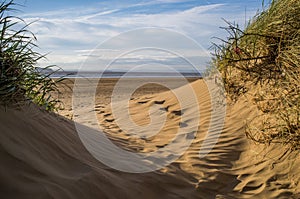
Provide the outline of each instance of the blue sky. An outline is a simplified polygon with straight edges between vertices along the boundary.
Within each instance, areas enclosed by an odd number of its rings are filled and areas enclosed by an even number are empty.
[[[124,32],[148,27],[165,29],[185,35],[201,45],[207,53],[212,41],[212,37],[216,36],[225,38],[226,34],[218,27],[226,25],[222,18],[232,22],[237,22],[242,25],[259,10],[262,8],[262,0],[256,0],[243,1],[223,0],[159,0],[149,1],[141,0],[119,1],[114,0],[110,1],[90,0],[59,0],[55,1],[27,0],[16,0],[15,2],[25,6],[18,9],[23,10],[17,14],[28,22],[36,21],[28,28],[37,35],[41,53],[49,53],[46,60],[40,65],[55,64],[66,70],[77,69],[86,61],[93,49],[103,42],[118,36]],[[119,70],[124,70],[129,69],[132,65],[149,62],[160,62],[163,64],[174,64],[180,70],[185,70],[184,66],[179,64],[179,60],[164,53],[149,52],[129,53],[127,57],[124,54],[120,59],[114,69]],[[112,60],[117,53],[109,53],[118,51],[118,47],[106,45],[106,48],[101,50],[101,59],[84,65],[86,70],[92,70],[96,68],[103,67],[104,60]],[[181,43],[176,36],[167,36],[163,39],[169,41],[164,44],[166,49],[174,43]],[[147,41],[144,31],[140,31],[140,34],[127,34],[128,37],[139,37],[140,46],[143,46],[143,41]],[[124,45],[132,45],[136,38],[127,38],[128,42]],[[198,52],[188,49],[190,56],[197,56]],[[161,31],[157,31],[155,34],[160,37]]]

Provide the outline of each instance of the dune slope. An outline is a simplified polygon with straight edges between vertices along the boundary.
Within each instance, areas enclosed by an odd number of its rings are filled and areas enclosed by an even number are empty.
[[[144,137],[133,136],[135,129],[123,130],[119,128],[116,122],[128,119],[126,114],[120,114],[115,118],[110,107],[96,105],[95,110],[102,128],[117,145],[130,151],[139,152],[146,154],[163,148],[168,145],[181,128],[192,129],[193,125],[200,124],[196,131],[178,136],[178,142],[185,142],[192,141],[190,147],[177,159],[170,165],[158,171],[139,174],[132,174],[118,171],[108,167],[93,158],[80,141],[74,126],[74,122],[53,114],[45,113],[32,104],[18,109],[14,108],[0,108],[0,154],[1,161],[0,170],[0,192],[4,198],[171,198],[299,198],[300,186],[300,174],[299,170],[300,162],[297,152],[286,152],[281,145],[272,145],[268,147],[257,145],[247,140],[244,133],[245,120],[255,117],[255,109],[246,99],[242,99],[233,106],[227,106],[224,127],[217,122],[220,118],[212,118],[211,101],[207,86],[203,80],[198,80],[190,84],[196,94],[196,102],[190,103],[182,110],[174,93],[185,95],[186,86],[159,94],[153,94],[131,99],[129,103],[130,116],[134,122],[142,126],[150,123],[150,118],[163,111],[166,115],[166,122],[158,134],[148,136],[146,131]],[[218,135],[218,141],[207,155],[201,158],[199,152],[207,135],[209,129],[211,141]],[[176,144],[161,152],[163,156],[170,156],[178,149]],[[88,117],[81,125],[89,124]],[[183,116],[189,116],[186,121],[182,121]],[[200,111],[194,111],[197,105]],[[212,127],[208,125],[212,119]]]
[[[11,109],[4,110],[1,106],[0,122],[1,120],[0,133],[0,157],[1,161],[0,172],[0,188],[1,198],[113,198],[138,198],[142,195],[145,198],[183,198],[186,196],[192,198],[196,198],[196,192],[192,186],[180,177],[162,174],[158,172],[147,174],[131,174],[119,172],[109,168],[94,159],[83,146],[76,133],[73,122],[54,115],[43,112],[33,105],[23,107],[19,110]],[[177,187],[173,190],[171,187]]]

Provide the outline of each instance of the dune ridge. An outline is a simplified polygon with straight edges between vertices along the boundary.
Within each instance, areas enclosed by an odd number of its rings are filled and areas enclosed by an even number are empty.
[[[60,116],[44,112],[32,104],[17,109],[13,108],[1,109],[0,120],[1,124],[0,155],[1,159],[0,180],[0,191],[5,198],[151,198],[300,198],[300,174],[299,169],[300,163],[299,152],[287,152],[281,145],[275,144],[268,146],[257,145],[246,138],[244,131],[245,121],[256,116],[256,109],[246,97],[234,105],[227,106],[224,126],[212,126],[210,134],[218,137],[218,141],[212,150],[205,157],[199,158],[199,151],[207,134],[212,109],[210,97],[206,83],[201,79],[190,84],[197,95],[197,104],[189,104],[185,110],[181,110],[180,105],[171,90],[157,94],[149,94],[133,98],[129,101],[129,110],[133,121],[140,125],[148,125],[151,114],[158,114],[155,110],[149,111],[154,104],[158,110],[166,113],[166,122],[159,134],[141,138],[134,136],[130,132],[124,131],[116,125],[110,106],[96,104],[95,109],[101,127],[115,144],[127,150],[136,152],[147,153],[163,148],[172,140],[180,127],[187,128],[198,122],[199,126],[198,131],[180,136],[181,141],[192,140],[190,147],[175,161],[170,165],[160,170],[154,172],[138,174],[123,173],[110,168],[99,162],[89,154],[79,139],[73,122]],[[200,114],[200,120],[195,122],[196,115],[195,106],[199,106]],[[184,115],[189,115],[190,120],[181,122],[180,118]],[[172,155],[172,150],[165,150],[162,155],[167,156]],[[175,89],[179,94],[184,92],[185,86]],[[222,130],[220,136],[213,133]],[[119,115],[117,119],[122,119],[123,115]]]

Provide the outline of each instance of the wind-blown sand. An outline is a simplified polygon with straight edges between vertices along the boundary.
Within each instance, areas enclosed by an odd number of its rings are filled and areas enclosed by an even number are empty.
[[[185,110],[181,110],[178,101],[172,92],[163,87],[153,87],[141,89],[131,99],[129,105],[130,114],[133,121],[140,125],[145,125],[149,123],[149,119],[154,112],[149,113],[150,107],[157,104],[167,115],[167,120],[159,134],[144,139],[135,137],[119,128],[116,124],[109,104],[112,86],[115,80],[107,80],[99,91],[97,96],[95,110],[102,129],[113,142],[129,151],[146,153],[163,148],[174,137],[180,126],[188,127],[194,121],[193,117],[184,123],[179,121],[184,114],[192,116],[195,112],[195,107],[199,105],[200,113],[199,127],[193,139],[189,135],[180,136],[183,142],[192,139],[192,143],[182,156],[170,165],[158,171],[136,174],[121,172],[108,167],[93,158],[83,145],[78,136],[73,121],[54,114],[50,114],[43,111],[31,104],[18,108],[0,108],[0,156],[1,160],[0,171],[0,188],[1,198],[127,198],[244,198],[300,198],[300,163],[299,152],[287,152],[283,146],[274,144],[269,146],[258,145],[247,139],[244,132],[245,126],[245,121],[256,116],[256,109],[246,97],[234,105],[227,106],[224,128],[216,125],[210,129],[212,135],[220,129],[221,133],[217,143],[206,157],[199,158],[199,151],[207,134],[211,117],[211,101],[207,87],[203,80],[194,81],[190,84],[197,94],[197,104],[190,103]],[[66,110],[59,113],[75,120],[77,116],[72,114],[71,105],[71,91],[59,97],[66,103]],[[177,88],[175,92],[184,94],[186,87]],[[169,156],[173,151],[164,151],[162,155]],[[80,125],[89,125],[88,119]],[[117,117],[122,120],[123,114]]]

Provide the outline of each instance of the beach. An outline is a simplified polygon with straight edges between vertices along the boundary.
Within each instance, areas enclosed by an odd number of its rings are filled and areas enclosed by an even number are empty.
[[[0,161],[0,198],[7,199],[214,199],[300,199],[300,36],[300,0],[243,1],[219,2],[175,0],[149,1],[69,1],[32,1],[16,2],[12,0],[0,3]]]
[[[140,126],[144,126],[152,122],[148,119],[156,115],[157,111],[163,111],[167,115],[164,125],[156,134],[150,135],[137,136],[140,132],[125,130],[119,127],[116,122],[129,120],[126,115],[119,114],[115,122],[109,102],[110,94],[116,79],[105,79],[99,88],[103,94],[97,94],[94,110],[96,114],[98,123],[92,125],[90,119],[86,117],[81,118],[81,124],[74,125],[74,121],[68,119],[82,116],[73,115],[71,101],[72,91],[64,92],[60,98],[68,108],[57,115],[43,111],[33,104],[17,108],[1,109],[1,172],[1,192],[5,198],[140,198],[269,198],[299,198],[299,185],[300,175],[298,171],[300,164],[300,159],[297,152],[286,151],[280,144],[272,144],[268,146],[256,144],[248,139],[245,134],[245,120],[255,117],[256,113],[249,100],[245,98],[234,105],[227,105],[224,126],[219,126],[215,123],[210,123],[212,113],[210,96],[207,84],[203,79],[193,80],[188,84],[170,91],[165,88],[149,85],[137,91],[130,99],[128,105],[132,120]],[[107,137],[117,146],[129,152],[145,154],[145,159],[149,168],[159,168],[156,170],[144,172],[121,171],[139,168],[127,157],[120,157],[115,161],[121,164],[110,166],[108,162],[101,162],[84,143],[77,127],[82,128],[86,132],[92,132],[94,127],[100,127]],[[193,88],[196,94],[197,101],[187,105],[184,110],[180,109],[176,95],[183,94],[189,88]],[[149,155],[157,150],[160,158],[175,156],[182,143],[191,143],[182,154],[174,159],[167,165],[160,168],[159,161]],[[217,141],[209,152],[205,156],[200,156],[200,152],[207,136],[210,129],[211,141],[217,136]],[[104,147],[109,144],[104,140],[97,140],[96,145]],[[198,124],[197,131],[191,134],[190,129],[194,124]],[[180,129],[188,129],[189,134],[180,133]],[[195,106],[199,106],[200,112],[196,116]],[[151,110],[151,106],[159,105],[157,110]],[[107,156],[114,157],[113,153],[106,151]],[[131,166],[118,168],[122,164]],[[181,118],[189,117],[185,122]],[[154,119],[153,128],[157,125]],[[198,123],[197,116],[201,116]],[[69,86],[74,83],[70,81]]]
[[[90,81],[93,83],[98,84],[96,91],[96,95],[95,102],[96,105],[103,105],[108,106],[111,102],[111,98],[114,87],[120,78],[104,78],[100,79],[94,78],[90,78],[85,82],[88,87],[88,82]],[[75,79],[73,78],[68,78],[59,84],[59,89],[61,93],[57,94],[56,92],[52,94],[57,97],[62,103],[64,110],[60,111],[60,115],[61,114],[67,117],[72,117],[72,99],[74,83]],[[162,84],[166,84],[167,82],[175,87],[181,85],[182,83],[178,82],[178,78],[174,77],[164,78],[160,77],[152,78],[130,78],[122,79],[126,82],[121,88],[117,95],[122,96],[130,92],[128,86],[129,85],[134,82],[139,84],[144,81],[150,82],[153,81],[158,81]],[[138,89],[132,94],[132,98],[138,98],[147,95],[156,94],[170,90],[162,85],[157,84],[153,83],[148,83]],[[201,79],[198,77],[187,78],[187,82],[192,82]],[[86,90],[82,88],[83,92]],[[83,88],[85,87],[83,84]]]

